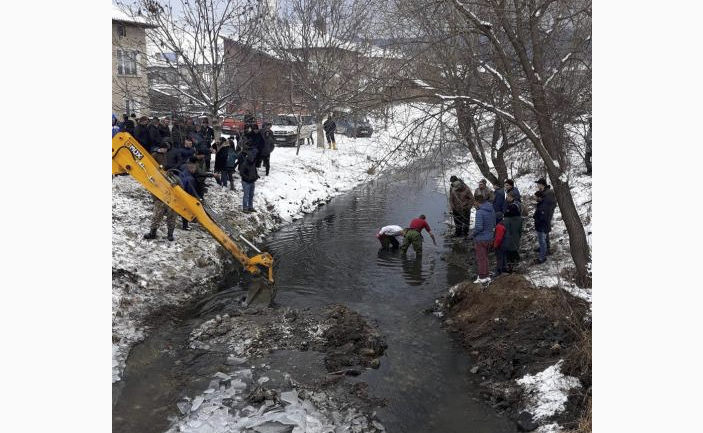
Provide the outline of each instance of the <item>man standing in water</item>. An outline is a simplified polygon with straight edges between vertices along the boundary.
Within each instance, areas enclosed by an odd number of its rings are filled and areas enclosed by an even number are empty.
[[[425,215],[420,215],[419,217],[412,220],[405,232],[404,242],[401,248],[401,253],[406,254],[411,243],[416,254],[417,255],[422,254],[422,248],[423,238],[421,232],[424,228],[430,236],[435,246],[437,246],[435,238],[426,220]]]

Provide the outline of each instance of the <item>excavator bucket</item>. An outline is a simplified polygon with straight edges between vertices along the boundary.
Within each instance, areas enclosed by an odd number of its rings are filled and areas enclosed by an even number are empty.
[[[256,276],[251,278],[248,284],[248,292],[245,301],[245,306],[266,307],[270,306],[275,296],[275,287],[268,279],[263,276]]]

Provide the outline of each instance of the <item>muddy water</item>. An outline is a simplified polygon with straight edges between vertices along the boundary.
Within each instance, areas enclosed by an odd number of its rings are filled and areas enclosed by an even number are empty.
[[[401,175],[366,185],[332,201],[317,212],[289,225],[268,238],[265,247],[276,258],[277,304],[301,308],[343,303],[376,321],[389,346],[378,370],[366,370],[357,380],[369,382],[369,395],[387,399],[388,405],[377,412],[389,432],[495,433],[515,431],[514,424],[496,415],[494,410],[478,401],[478,388],[468,372],[472,365],[468,355],[455,345],[434,317],[424,312],[447,287],[472,275],[467,264],[451,265],[440,258],[450,250],[465,247],[451,239],[444,239],[447,198],[435,188],[437,182],[426,174]],[[231,304],[241,293],[234,289],[220,292],[196,303],[153,330],[147,339],[134,347],[128,359],[123,381],[113,385],[113,432],[163,432],[170,426],[167,417],[177,414],[176,403],[183,395],[197,395],[205,389],[213,373],[224,368],[222,356],[205,354],[186,349],[186,342],[189,331]],[[424,213],[437,239],[438,247],[425,235],[424,252],[420,258],[412,251],[404,258],[397,252],[382,252],[374,235],[382,225],[395,224],[405,226],[419,213]],[[320,365],[298,358],[299,351],[273,353],[266,362],[291,372],[296,377],[324,374]]]
[[[267,247],[278,260],[276,272],[278,292],[276,301],[280,304],[301,307],[342,303],[376,320],[388,343],[388,349],[378,370],[368,370],[360,378],[370,384],[370,393],[388,400],[389,404],[378,413],[389,432],[514,432],[515,425],[496,415],[494,411],[476,400],[478,389],[469,379],[470,359],[464,351],[457,349],[436,318],[422,312],[448,287],[474,274],[468,265],[458,266],[448,264],[440,258],[451,249],[462,248],[453,238],[445,239],[453,230],[447,228],[447,198],[434,187],[438,183],[426,174],[418,174],[411,179],[399,176],[362,187],[343,197],[336,199],[316,213],[288,226],[270,237]],[[421,213],[425,214],[437,240],[437,248],[425,234],[423,253],[420,258],[412,251],[404,258],[397,252],[382,251],[374,235],[382,225],[394,224],[407,226],[411,219]]]

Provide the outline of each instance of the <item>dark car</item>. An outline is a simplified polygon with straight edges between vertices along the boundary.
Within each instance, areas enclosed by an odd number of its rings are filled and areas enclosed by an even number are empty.
[[[367,118],[359,118],[357,119],[343,119],[342,121],[344,128],[344,134],[349,137],[371,137],[373,133],[373,129]]]

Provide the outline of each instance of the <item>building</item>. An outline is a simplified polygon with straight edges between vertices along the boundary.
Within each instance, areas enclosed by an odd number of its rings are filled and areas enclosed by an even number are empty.
[[[146,53],[146,29],[155,27],[141,17],[133,17],[113,4],[112,9],[112,112],[119,117],[123,113],[135,113],[139,115],[148,115],[148,91],[147,72],[144,66]]]

